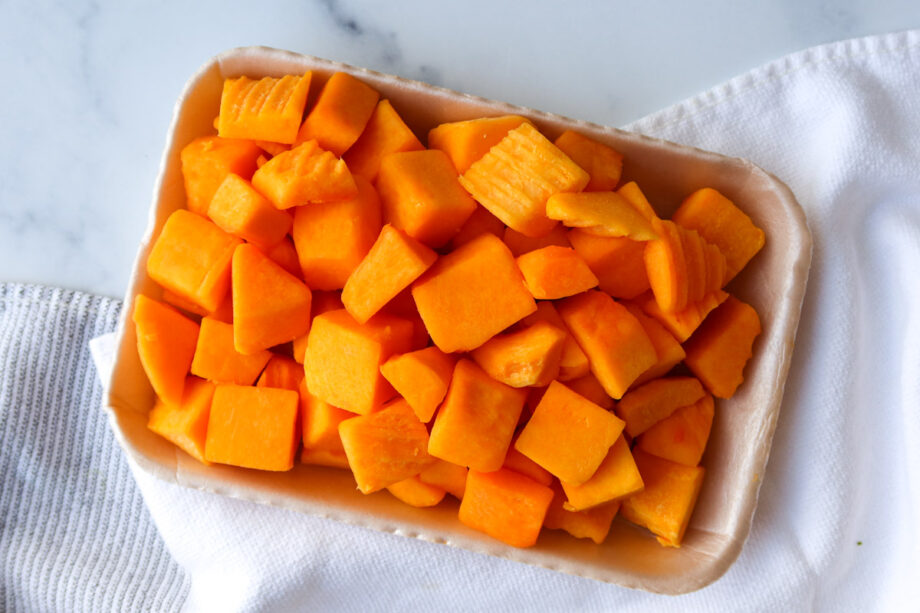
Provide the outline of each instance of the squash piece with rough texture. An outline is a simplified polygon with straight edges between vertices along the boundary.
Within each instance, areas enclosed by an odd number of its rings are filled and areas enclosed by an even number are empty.
[[[357,193],[357,187],[354,180],[344,161],[337,159],[333,153],[321,149],[315,140],[310,140],[275,156],[258,168],[252,176],[252,185],[278,209],[283,209],[320,202],[327,202],[354,197]]]
[[[567,130],[556,139],[554,143],[579,166],[589,173],[590,180],[584,189],[589,192],[614,190],[621,177],[623,162],[623,156],[609,146],[571,130]]]
[[[546,216],[546,203],[549,197],[560,192],[578,192],[589,183],[590,176],[528,122],[512,130],[484,156],[470,166],[460,178],[460,182],[474,198],[508,226],[528,236],[539,237],[549,233],[557,223]]]
[[[459,519],[465,525],[515,547],[527,547],[535,545],[554,492],[548,487],[510,470],[502,469],[486,473],[471,470],[467,479],[466,489],[459,509]]]
[[[636,301],[645,313],[663,325],[681,343],[685,342],[708,316],[710,312],[727,300],[728,294],[720,289],[707,295],[700,302],[688,305],[683,310],[675,312],[666,312],[661,309],[652,293],[638,297]]]
[[[259,140],[287,144],[294,143],[303,114],[311,81],[312,74],[309,70],[303,76],[287,75],[279,78],[265,77],[259,80],[254,80],[244,76],[224,81],[217,124],[219,137]]]
[[[579,228],[590,234],[609,237],[624,237],[639,241],[645,241],[657,238],[657,234],[648,219],[626,200],[614,191],[598,192],[559,193],[550,197],[545,205],[548,218],[561,221],[566,227]]]
[[[254,244],[266,251],[280,242],[290,230],[293,221],[290,215],[275,208],[244,179],[231,173],[224,180],[215,193],[208,209],[207,215],[218,227],[227,232]]]
[[[630,496],[643,489],[643,482],[625,437],[620,435],[613,444],[593,475],[585,483],[575,484],[562,480],[561,485],[566,495],[565,509],[572,511],[582,511],[617,501]]]
[[[412,285],[412,294],[421,317],[434,343],[444,352],[469,351],[481,345],[490,338],[536,310],[536,304],[528,290],[509,250],[498,238],[490,234],[486,234],[442,257]]]
[[[379,93],[363,82],[344,72],[337,72],[329,77],[296,135],[296,142],[316,140],[322,148],[339,157],[356,142],[364,130],[377,105]]]
[[[656,423],[672,414],[676,409],[696,403],[706,394],[699,380],[692,377],[670,377],[653,380],[628,392],[617,405],[616,412],[626,423],[626,432],[634,438]]]
[[[394,109],[388,99],[379,101],[360,137],[345,153],[342,157],[354,175],[361,176],[370,181],[374,181],[377,176],[382,158],[392,153],[424,150],[423,145]]]
[[[516,261],[528,289],[536,299],[551,300],[572,296],[597,286],[598,280],[587,265],[571,247],[548,246],[519,256]]]
[[[391,357],[381,365],[380,372],[394,388],[409,404],[423,423],[428,423],[446,395],[456,360],[454,356],[442,352],[436,347],[428,347],[423,349]]]
[[[408,404],[398,399],[376,412],[348,419],[339,423],[339,432],[350,467],[361,493],[368,494],[418,474],[435,462],[427,451],[429,438],[427,429],[417,418]]]
[[[618,501],[602,505],[583,511],[572,511],[564,509],[565,495],[560,485],[553,484],[554,497],[547,512],[543,528],[554,530],[563,530],[576,538],[589,538],[597,544],[603,543],[607,536],[613,520],[619,509],[620,505]]]
[[[510,130],[530,121],[524,117],[513,115],[483,118],[441,124],[429,131],[427,140],[429,148],[442,150],[449,156],[458,173],[464,173],[472,164],[480,159],[505,137]]]
[[[463,498],[468,472],[466,467],[457,465],[437,458],[436,461],[418,475],[418,477],[422,482],[442,488],[459,500]]]
[[[411,506],[421,508],[433,507],[442,501],[446,494],[446,490],[440,487],[422,481],[418,475],[416,475],[385,487],[392,495],[401,501]]]
[[[252,385],[256,380],[272,356],[271,352],[265,350],[243,355],[234,348],[234,326],[206,316],[201,321],[201,327],[193,360],[190,369],[193,375],[218,383],[231,383],[239,385]]]
[[[644,254],[645,265],[650,287],[660,310],[664,312],[678,312],[686,308],[688,301],[688,276],[686,263],[679,231],[676,225],[667,219],[653,223],[660,238],[647,242]]]
[[[731,398],[743,380],[743,369],[753,354],[752,347],[755,340],[762,330],[759,317],[753,307],[729,295],[727,300],[706,319],[700,327],[684,345],[687,356],[685,361],[690,370],[698,377],[714,396],[721,398]]]
[[[706,394],[703,398],[691,405],[678,409],[668,417],[653,425],[640,436],[637,444],[638,448],[653,455],[688,466],[698,466],[708,440],[714,415],[714,402],[711,395]]]
[[[181,402],[177,404],[168,403],[158,398],[148,417],[148,428],[170,441],[191,456],[205,464],[209,464],[204,455],[207,427],[212,399],[215,387],[213,383],[191,376],[186,379]]]
[[[199,332],[199,325],[185,317],[173,308],[142,295],[138,295],[135,300],[132,318],[135,324],[138,354],[143,368],[157,396],[172,405],[181,404],[187,375],[194,356]]]
[[[493,378],[512,387],[545,386],[558,377],[562,353],[567,333],[559,328],[543,321],[513,332],[495,336],[481,346],[471,352],[471,356],[481,368]]]
[[[493,379],[470,360],[462,359],[456,365],[446,397],[436,416],[431,432],[428,452],[435,457],[457,464],[485,472],[497,470],[502,466],[526,397],[526,391],[512,388]]]
[[[537,303],[537,310],[533,313],[522,319],[519,325],[531,326],[540,321],[544,321],[564,331],[566,335],[560,360],[558,380],[564,382],[584,376],[590,373],[590,369],[587,357],[577,343],[553,305],[551,301],[542,301]]]
[[[581,229],[573,229],[567,234],[572,246],[598,279],[598,288],[616,298],[632,299],[649,290],[649,281],[646,271],[644,256],[646,242],[635,241],[628,238],[605,237],[593,235]]]
[[[656,536],[659,543],[664,546],[679,547],[696,503],[701,487],[705,471],[702,467],[688,467],[646,453],[640,449],[635,449],[634,457],[645,486],[644,490],[624,500],[621,506],[621,513],[623,517],[634,523],[647,528]]]
[[[182,149],[180,156],[187,201],[187,208],[192,212],[203,216],[207,214],[209,205],[214,194],[227,175],[233,173],[247,180],[251,178],[257,167],[257,160],[262,150],[249,140],[226,139],[215,136],[204,136],[192,141]]]
[[[613,414],[572,391],[561,383],[554,381],[549,386],[536,408],[533,415],[515,442],[516,449],[561,480],[575,484],[584,483],[595,473],[624,428],[624,422]]]
[[[152,279],[163,287],[211,312],[218,309],[230,290],[230,267],[234,250],[242,241],[222,230],[209,220],[184,210],[177,210],[168,217],[147,258],[147,272]]]

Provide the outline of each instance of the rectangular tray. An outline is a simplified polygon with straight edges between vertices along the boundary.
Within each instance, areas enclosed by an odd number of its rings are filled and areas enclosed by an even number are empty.
[[[607,127],[493,101],[326,60],[260,47],[233,49],[215,57],[190,79],[176,104],[145,233],[140,244],[118,329],[118,348],[106,402],[113,430],[126,453],[144,470],[165,481],[452,546],[646,591],[673,594],[694,591],[718,579],[737,557],[749,533],[781,403],[811,259],[811,237],[802,210],[787,186],[752,163]],[[669,215],[687,194],[703,186],[715,187],[742,208],[767,235],[766,246],[727,289],[756,308],[763,322],[763,334],[757,339],[744,383],[731,400],[718,400],[710,442],[702,462],[708,473],[681,549],[661,548],[648,532],[617,518],[603,546],[556,531],[544,531],[533,549],[512,548],[462,525],[456,518],[458,503],[450,497],[433,509],[414,509],[382,491],[367,497],[356,491],[353,477],[346,471],[301,465],[286,473],[261,472],[226,466],[204,466],[146,428],[147,415],[155,398],[138,359],[134,326],[130,325],[134,299],[139,292],[158,299],[162,290],[146,275],[145,264],[151,243],[172,211],[184,207],[185,196],[179,155],[182,147],[197,136],[212,133],[224,78],[244,75],[257,77],[300,73],[313,70],[313,92],[335,71],[347,71],[379,90],[424,142],[428,130],[439,123],[492,115],[517,114],[529,117],[551,139],[570,128],[610,145],[625,156],[624,181],[636,180],[662,215]]]

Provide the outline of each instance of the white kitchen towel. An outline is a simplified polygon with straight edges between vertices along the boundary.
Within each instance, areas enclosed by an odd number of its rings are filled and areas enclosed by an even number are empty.
[[[750,538],[737,562],[720,581],[696,593],[677,597],[651,595],[502,560],[160,483],[135,469],[136,480],[170,551],[191,577],[187,610],[541,610],[612,610],[891,611],[915,609],[920,598],[917,566],[920,552],[920,296],[920,30],[825,45],[789,56],[627,127],[632,130],[752,160],[790,185],[805,209],[815,240],[813,269],[785,399]]]

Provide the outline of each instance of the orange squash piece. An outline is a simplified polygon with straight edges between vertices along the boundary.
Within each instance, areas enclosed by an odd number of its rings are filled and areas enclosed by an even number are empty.
[[[616,193],[628,202],[641,214],[650,222],[660,219],[654,209],[634,180],[623,185],[615,191]]]
[[[484,156],[491,148],[502,140],[510,130],[530,121],[524,117],[513,115],[475,119],[441,124],[428,132],[428,148],[442,150],[447,154],[458,172],[462,174],[475,162]]]
[[[355,196],[334,202],[312,204],[296,208],[292,233],[304,279],[310,289],[329,290],[342,289],[349,277],[369,251],[381,230],[381,205],[376,191],[370,183],[360,177],[355,180],[358,190]]]
[[[728,294],[720,289],[707,295],[702,301],[689,305],[681,311],[668,313],[662,310],[653,295],[649,294],[637,298],[637,302],[644,312],[662,324],[678,341],[683,342],[687,340],[707,317],[711,311],[727,300]]]
[[[423,145],[394,109],[388,99],[379,101],[360,137],[345,153],[342,157],[354,175],[361,176],[371,182],[376,179],[382,158],[391,153],[424,150]]]
[[[628,444],[624,436],[620,435],[611,447],[593,475],[584,483],[576,484],[562,480],[561,485],[566,495],[565,509],[571,511],[583,511],[626,498],[642,490],[644,486],[642,478],[634,460]]]
[[[199,334],[199,326],[178,312],[173,308],[142,295],[138,295],[135,300],[132,318],[135,324],[138,353],[143,368],[157,396],[172,405],[178,405],[182,402],[187,373],[191,364]]]
[[[304,363],[307,385],[311,393],[334,406],[363,415],[373,412],[394,395],[394,391],[380,373],[379,368],[391,355],[404,353],[409,350],[413,331],[411,322],[382,313],[363,325],[358,323],[343,309],[327,312],[314,318],[310,330]]]
[[[544,321],[539,321],[532,325],[508,334],[498,335],[471,352],[471,356],[481,368],[493,378],[512,387],[545,386],[558,377],[562,353],[567,333],[559,328]]]
[[[597,544],[603,543],[608,535],[611,524],[619,509],[620,501],[602,505],[583,511],[569,511],[564,508],[565,495],[558,483],[553,485],[554,496],[546,515],[544,522],[544,528],[554,530],[563,530],[576,538],[589,538]]]
[[[296,135],[297,142],[316,140],[322,148],[339,157],[356,142],[373,114],[379,98],[379,93],[363,82],[344,72],[338,72],[331,75],[323,87],[314,105],[307,115]]]
[[[687,197],[672,217],[674,222],[686,228],[695,230],[707,241],[716,245],[726,258],[727,270],[724,278],[726,283],[737,275],[765,244],[765,233],[753,221],[730,200],[713,188],[702,188]]]
[[[295,339],[305,333],[310,327],[311,290],[301,281],[287,272],[252,245],[244,244],[237,247],[233,257],[232,279],[234,344],[237,351],[244,354],[251,354]]]
[[[702,467],[688,467],[646,453],[640,449],[635,449],[634,457],[645,486],[644,490],[624,500],[621,506],[621,513],[624,518],[636,524],[647,528],[656,536],[659,543],[664,546],[679,547],[694,509],[700,490],[705,472]]]
[[[525,284],[535,299],[552,300],[571,296],[597,286],[598,280],[587,265],[571,247],[548,246],[519,256],[516,262],[524,278]]]
[[[468,472],[468,468],[438,459],[436,459],[434,463],[420,473],[418,477],[422,482],[442,488],[459,500],[463,498]]]
[[[433,456],[463,466],[486,472],[497,470],[502,466],[526,397],[526,391],[512,388],[491,378],[471,360],[462,359],[456,365],[446,397],[435,419],[427,451]]]
[[[201,321],[201,329],[190,370],[196,376],[218,383],[233,383],[239,385],[252,385],[256,380],[272,356],[271,352],[263,350],[247,355],[239,353],[234,346],[234,326],[206,316]]]
[[[616,238],[596,236],[580,229],[574,229],[568,232],[568,238],[572,246],[598,279],[598,288],[616,298],[632,299],[649,290],[649,280],[646,272],[644,256],[646,243],[624,238]]]
[[[755,340],[762,330],[759,318],[754,308],[730,295],[727,300],[706,319],[700,327],[684,345],[687,355],[686,364],[714,396],[721,398],[731,398],[743,380],[743,369],[753,354],[752,347]]]
[[[435,462],[428,452],[428,431],[417,418],[408,404],[398,399],[377,412],[348,419],[339,423],[339,433],[352,471],[360,491],[366,495],[418,474]]]
[[[295,391],[273,388],[230,385],[218,385],[214,393],[209,417],[204,457],[211,462],[269,471],[286,471],[292,468],[298,439],[295,425],[298,414],[298,395]]]
[[[224,180],[215,193],[208,210],[208,215],[215,224],[223,230],[267,250],[280,242],[291,228],[292,220],[290,215],[276,209],[244,179],[231,173]]]
[[[714,415],[714,402],[711,395],[707,394],[694,404],[678,409],[668,417],[652,426],[639,437],[637,445],[639,449],[656,456],[687,466],[698,466],[708,440]]]
[[[549,197],[560,192],[578,192],[589,183],[590,176],[528,122],[511,131],[485,155],[469,167],[460,178],[460,182],[474,198],[508,226],[527,236],[538,237],[548,234],[557,223],[546,216],[546,203]]]
[[[164,289],[162,293],[162,301],[187,313],[200,316],[206,316],[209,314],[207,310],[203,308],[191,301],[186,299],[179,295]]]
[[[348,468],[348,463],[338,429],[340,423],[357,415],[333,406],[308,393],[305,381],[301,381],[298,388],[302,421],[302,432],[303,450],[300,462],[307,464],[316,464],[341,468]]]
[[[630,436],[635,437],[644,432],[653,425],[672,414],[675,410],[695,403],[704,397],[705,392],[699,380],[692,377],[671,377],[653,380],[627,393],[616,406],[616,412],[626,423],[626,431]]]
[[[643,327],[627,309],[602,292],[593,290],[560,301],[558,311],[589,360],[592,372],[610,396],[618,400],[636,379],[657,361],[657,352]]]
[[[536,310],[536,305],[530,293],[525,287],[520,273],[508,248],[496,236],[486,234],[440,258],[429,270],[412,285],[412,294],[421,317],[434,343],[444,352],[469,351],[481,345],[493,336]]]
[[[309,70],[303,76],[287,75],[279,78],[265,77],[259,80],[252,80],[245,76],[224,80],[217,127],[219,137],[249,139],[288,144],[294,143],[306,103],[312,74]]]
[[[688,278],[686,262],[678,229],[673,222],[665,220],[655,222],[655,228],[659,235],[658,239],[649,241],[646,245],[644,256],[649,285],[661,311],[669,313],[684,310],[688,303]]]
[[[357,187],[354,179],[343,161],[336,158],[334,154],[320,148],[315,140],[309,140],[289,150],[276,155],[256,170],[252,177],[252,185],[278,209],[283,209],[320,202],[327,202],[354,197],[357,193]]]
[[[297,392],[304,377],[304,371],[302,366],[294,360],[284,356],[275,354],[271,356],[264,369],[258,379],[256,385],[258,387],[269,387],[293,390]]]
[[[548,234],[536,238],[527,236],[509,227],[504,227],[504,232],[502,236],[503,240],[516,258],[532,251],[553,245],[561,247],[571,247],[568,237],[568,232],[564,226],[557,225]]]
[[[411,350],[416,350],[424,348],[430,345],[430,338],[426,327],[420,316],[411,292],[411,288],[406,288],[384,306],[381,312],[390,314],[400,318],[405,319],[411,322],[413,327]]]
[[[707,288],[708,292],[715,292],[721,289],[727,282],[727,261],[725,257],[716,245],[704,241],[704,245],[706,258],[707,274]]]
[[[623,306],[638,320],[645,330],[655,349],[657,357],[657,362],[640,375],[633,383],[633,387],[663,376],[670,371],[685,358],[686,354],[683,348],[677,340],[661,323],[645,314],[638,305],[628,302],[622,302]]]
[[[340,298],[340,292],[328,291],[312,291],[311,310],[311,317],[315,317],[323,313],[344,308]],[[299,363],[303,363],[307,345],[309,332],[295,339],[292,343],[292,348],[293,358]]]
[[[388,154],[381,161],[376,183],[382,203],[386,221],[433,249],[443,246],[456,234],[476,209],[476,204],[459,184],[457,174],[447,155],[438,150],[423,150]]]
[[[347,280],[342,293],[342,302],[350,314],[360,323],[364,323],[426,271],[437,259],[437,253],[391,225],[386,224],[368,253]]]
[[[442,501],[446,494],[446,490],[437,486],[422,481],[418,475],[417,475],[388,486],[386,489],[395,497],[406,504],[419,508],[426,508],[435,506]]]
[[[466,489],[459,509],[459,519],[465,525],[515,547],[528,547],[535,544],[553,496],[551,489],[513,471],[502,469],[487,473],[471,470],[467,479]]]
[[[584,189],[589,192],[614,190],[622,174],[623,156],[610,147],[571,130],[567,130],[555,140],[555,145],[567,155],[579,166],[589,173],[590,179]]]
[[[209,312],[218,309],[226,296],[230,287],[230,266],[233,253],[240,240],[224,232],[209,220],[184,210],[177,210],[169,216],[151,250],[147,260],[147,272],[152,279],[166,289],[196,304]]]
[[[584,483],[595,473],[624,427],[623,421],[613,414],[572,391],[561,383],[554,381],[549,386],[535,410],[533,415],[515,442],[516,449],[561,480],[577,484]]]
[[[553,475],[548,471],[516,449],[512,444],[509,448],[502,468],[514,471],[518,473],[526,476],[543,485],[549,486],[554,480]]]
[[[560,361],[559,373],[557,377],[559,381],[565,382],[582,377],[590,373],[590,369],[587,357],[577,343],[553,305],[551,301],[542,301],[537,303],[537,311],[521,320],[520,325],[530,326],[540,321],[544,321],[566,332],[566,338],[563,345],[562,355]]]
[[[206,434],[211,403],[215,387],[213,383],[194,377],[187,377],[181,402],[177,404],[169,404],[158,398],[148,417],[148,428],[170,441],[191,456],[205,464],[209,463],[204,456]]]
[[[657,233],[648,219],[626,200],[614,191],[605,192],[556,193],[548,199],[546,205],[546,215],[551,219],[561,221],[566,227],[579,228],[590,234],[609,237],[624,237],[639,241],[645,241],[657,238]]]
[[[574,392],[606,410],[612,410],[614,406],[614,401],[606,392],[596,377],[589,372],[589,373],[579,378],[565,382],[566,386]]]
[[[257,167],[256,161],[262,150],[249,140],[226,139],[215,136],[198,137],[183,148],[180,155],[188,209],[192,212],[203,216],[207,214],[209,205],[214,194],[227,175],[233,173],[247,180],[251,178]]]
[[[282,240],[269,249],[264,251],[266,255],[287,272],[296,277],[302,280],[302,273],[297,252],[290,237],[284,237]],[[293,222],[293,215],[291,219]]]
[[[447,392],[456,360],[454,356],[442,353],[437,347],[428,347],[423,349],[391,357],[380,366],[380,372],[399,394],[405,399],[422,422],[428,424]]]
[[[489,233],[501,238],[506,229],[502,222],[483,207],[478,205],[474,211],[457,233],[451,240],[450,245],[451,249],[455,249],[471,241],[485,233]]]

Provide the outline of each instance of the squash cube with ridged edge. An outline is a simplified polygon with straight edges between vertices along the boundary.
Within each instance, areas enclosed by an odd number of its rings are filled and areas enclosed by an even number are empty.
[[[252,185],[278,209],[285,209],[320,202],[327,202],[354,197],[357,193],[357,186],[345,162],[335,157],[333,153],[321,149],[315,140],[310,140],[273,157],[256,170],[252,177]]]
[[[266,77],[255,81],[244,76],[224,81],[217,125],[219,137],[234,138],[268,141],[276,143],[293,144],[296,138],[305,106],[313,72],[308,71],[303,76],[287,75],[278,78]]]

